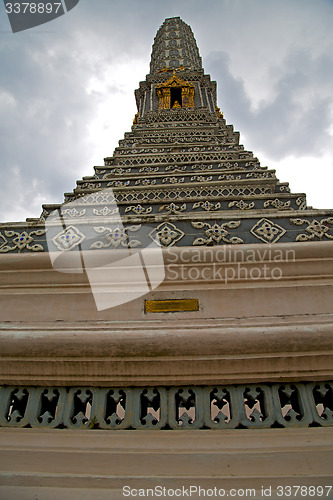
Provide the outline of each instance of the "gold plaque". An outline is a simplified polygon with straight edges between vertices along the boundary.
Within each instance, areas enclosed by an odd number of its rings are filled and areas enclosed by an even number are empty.
[[[199,307],[198,299],[171,299],[167,300],[145,300],[145,313],[152,312],[156,313],[161,312],[175,312],[198,311]]]

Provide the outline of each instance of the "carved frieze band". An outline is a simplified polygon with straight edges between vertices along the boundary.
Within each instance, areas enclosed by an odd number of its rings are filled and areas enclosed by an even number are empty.
[[[333,426],[333,382],[289,383],[199,387],[191,386],[165,388],[161,387],[138,388],[120,387],[105,388],[75,387],[70,388],[56,387],[0,387],[0,426],[5,427],[57,428],[82,429],[150,429],[162,430],[167,429],[178,430],[201,429],[224,429],[251,428],[329,426]]]
[[[21,231],[5,230],[2,232],[0,232],[0,253],[5,253],[13,251],[20,252],[24,250],[35,252],[44,251],[43,245],[36,243],[35,239],[42,236],[46,234],[46,230],[42,229],[36,230],[25,230]]]
[[[6,230],[0,231],[0,253],[17,252],[64,251],[78,248],[85,249],[114,248],[146,246],[151,240],[163,247],[176,246],[239,244],[264,242],[269,244],[286,241],[322,241],[326,239],[333,240],[333,217],[329,217],[313,219],[291,218],[242,218],[237,220],[209,219],[211,220],[195,219],[166,221],[158,223],[152,221],[147,225],[138,217],[150,215],[151,207],[137,204],[126,207],[125,211],[130,212],[137,217],[136,223],[123,225],[119,220],[118,207],[112,210],[106,205],[102,205],[98,208],[92,208],[91,217],[96,217],[96,222],[84,220],[87,215],[86,209],[72,208],[70,213],[65,214],[64,220],[68,217],[68,223],[65,228],[56,225],[52,226],[52,235],[49,239],[49,245],[51,240],[55,246],[48,249],[46,244],[45,229],[31,230],[24,227],[19,231]],[[186,210],[186,203],[178,204],[172,202],[159,207],[159,212],[164,215],[183,215]],[[191,209],[214,212],[220,208],[220,202],[213,203],[207,201],[194,203]]]

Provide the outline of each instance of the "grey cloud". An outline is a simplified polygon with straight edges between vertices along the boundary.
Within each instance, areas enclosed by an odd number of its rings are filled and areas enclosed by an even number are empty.
[[[82,2],[70,13],[51,23],[32,30],[13,35],[4,16],[0,16],[0,139],[1,162],[0,166],[2,179],[0,202],[0,221],[24,218],[28,216],[37,217],[41,211],[41,197],[47,203],[58,203],[63,201],[63,192],[74,189],[76,180],[86,173],[88,167],[93,175],[93,165],[87,165],[90,147],[87,139],[89,126],[96,114],[96,109],[106,96],[95,90],[87,94],[85,87],[92,76],[98,77],[116,61],[138,56],[141,49],[141,40],[133,31],[135,11],[119,1],[115,1],[111,9],[109,1],[101,0],[92,7]],[[118,86],[111,82],[107,89],[110,94],[121,91],[121,81]],[[130,21],[126,30],[117,17],[126,18],[126,10]],[[113,151],[100,151],[100,163],[106,155]],[[145,33],[143,19],[141,26],[134,29]],[[122,138],[123,130],[119,135],[118,140]]]
[[[225,53],[211,53],[206,59],[206,69],[211,68],[218,80],[219,106],[224,110],[227,121],[235,124],[246,136],[249,142],[256,144],[260,143],[260,149],[273,158],[279,160],[290,155],[318,154],[325,145],[331,144],[331,138],[328,131],[332,119],[333,103],[333,98],[327,91],[327,80],[333,81],[330,76],[333,71],[332,60],[325,55],[313,60],[310,55],[303,51],[292,52],[283,63],[283,68],[273,67],[270,72],[275,97],[269,102],[261,101],[258,108],[254,110],[251,107],[251,101],[245,91],[244,82],[234,77],[230,70],[230,59]],[[311,96],[308,103],[303,98],[299,98],[301,93]]]

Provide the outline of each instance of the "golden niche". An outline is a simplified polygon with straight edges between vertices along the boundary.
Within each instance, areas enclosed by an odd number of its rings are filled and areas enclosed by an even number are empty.
[[[194,107],[194,91],[195,89],[194,84],[184,81],[177,77],[174,70],[172,77],[167,81],[156,86],[156,90],[159,101],[159,109],[170,109],[189,108]]]

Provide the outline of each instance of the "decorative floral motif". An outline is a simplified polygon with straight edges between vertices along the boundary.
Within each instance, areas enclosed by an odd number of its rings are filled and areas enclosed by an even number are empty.
[[[141,228],[141,224],[136,226],[131,226],[124,228],[116,227],[118,228],[98,227],[94,227],[95,231],[100,234],[104,234],[105,240],[106,238],[107,242],[99,241],[93,243],[90,248],[107,248],[111,246],[115,248],[120,246],[127,248],[132,248],[140,246],[141,242],[137,240],[129,240],[129,236],[126,231],[131,231],[133,232],[138,230]]]
[[[299,208],[301,210],[306,210],[307,206],[306,199],[305,197],[300,197],[296,199],[296,204]]]
[[[113,215],[119,212],[119,208],[117,207],[111,210],[111,209],[106,206],[99,210],[95,209],[93,209],[93,214],[97,216],[102,216]]]
[[[138,205],[134,206],[129,206],[125,208],[125,213],[132,211],[136,214],[139,215],[148,214],[152,212],[152,207],[143,208],[139,203]]]
[[[100,183],[91,183],[85,182],[87,183],[78,184],[76,190],[91,189],[97,189],[101,188],[102,184]]]
[[[333,217],[329,217],[317,222],[316,218],[311,221],[304,219],[296,218],[298,219],[289,219],[293,224],[298,225],[309,224],[305,229],[307,233],[298,234],[295,241],[303,241],[312,240],[317,237],[317,238],[321,239],[325,237],[329,239],[333,239],[333,235],[328,234],[331,229],[329,225],[333,225]]]
[[[177,228],[176,226],[171,223],[162,223],[149,233],[150,238],[156,243],[160,246],[165,247],[172,246],[183,237],[185,233]]]
[[[291,201],[289,200],[285,202],[282,201],[277,198],[273,200],[266,200],[264,203],[264,207],[266,208],[271,205],[272,206],[277,209],[280,210],[290,209]]]
[[[268,171],[266,172],[251,172],[246,174],[246,178],[274,178],[275,176],[275,171]]]
[[[64,217],[71,217],[69,218],[79,217],[83,216],[86,212],[85,208],[84,210],[83,208],[80,212],[75,208],[71,208],[73,209],[62,209],[61,211],[61,215]]]
[[[204,202],[197,202],[193,204],[192,209],[196,209],[200,207],[207,211],[209,211],[218,210],[221,206],[220,202],[215,203],[215,204],[210,202],[207,200]]]
[[[166,213],[171,214],[176,214],[182,212],[186,210],[186,206],[185,202],[182,206],[178,206],[173,203],[168,204],[170,205],[164,205],[159,208],[158,212],[162,212],[164,209]]]
[[[165,171],[176,172],[181,172],[185,170],[186,170],[186,165],[182,166],[174,165],[176,166],[170,165],[169,165],[165,167]]]
[[[195,175],[196,176],[192,176],[190,180],[192,182],[207,182],[211,181],[213,177],[211,176],[207,177]]]
[[[228,204],[228,207],[231,208],[235,206],[239,209],[242,210],[247,210],[252,209],[255,207],[255,203],[253,202],[248,203],[242,200],[238,200],[240,201],[233,201]]]
[[[144,167],[139,169],[139,173],[145,172],[148,173],[158,172],[159,171],[159,167]]]
[[[220,164],[219,167],[221,167],[225,169],[236,169],[238,167],[238,163],[236,162],[232,164],[233,163],[228,162],[224,164]]]
[[[192,168],[192,170],[203,170],[201,171],[210,170],[214,167],[211,165],[194,165],[190,168]]]
[[[184,178],[171,177],[167,177],[162,179],[162,183],[168,183],[173,184],[180,183],[184,182]]]
[[[155,179],[149,180],[151,179],[140,179],[135,182],[135,185],[137,185],[141,184],[145,186],[148,185],[154,185],[156,184],[156,180]]]
[[[283,184],[282,186],[281,184],[279,188],[280,192],[285,192],[290,193],[290,189],[288,184]]]
[[[255,237],[267,243],[273,243],[280,239],[286,232],[286,230],[280,226],[267,219],[262,218],[254,225],[250,231]]]
[[[73,248],[78,246],[85,239],[85,235],[80,232],[75,226],[70,226],[64,229],[54,237],[52,239],[53,242],[58,249],[62,251],[66,250],[70,250]]]
[[[218,180],[237,180],[241,179],[241,175],[236,176],[231,174],[223,174],[218,177]]]
[[[4,246],[5,245],[7,245],[5,244],[9,242],[8,241],[0,232],[0,252],[1,250]]]
[[[107,187],[125,187],[129,185],[130,183],[130,181],[122,181],[118,180],[116,181],[112,181],[107,184]]]
[[[228,229],[234,229],[240,226],[241,221],[230,221],[220,225],[216,223],[211,225],[211,224],[204,222],[192,222],[192,226],[198,229],[207,228],[204,232],[206,238],[196,238],[193,243],[193,245],[199,245],[219,243],[222,241],[233,244],[244,243],[244,241],[237,237],[228,237],[229,233]]]
[[[111,177],[113,176],[111,175],[120,175],[124,174],[129,173],[131,172],[131,168],[127,168],[127,169],[120,167],[121,168],[116,168],[112,169],[110,173],[104,175],[103,178],[103,179],[107,179]]]
[[[6,253],[17,249],[19,252],[25,249],[37,252],[38,251],[45,251],[42,245],[36,243],[32,245],[30,244],[35,240],[31,235],[37,236],[41,236],[45,234],[47,230],[35,230],[28,233],[25,230],[21,233],[15,231],[9,230],[4,231],[6,237],[12,238],[11,244],[15,246],[9,246],[8,241],[1,233],[0,246],[0,253]]]
[[[46,218],[48,217],[49,213],[47,210],[43,209],[43,210],[38,220],[38,222],[45,222]]]

